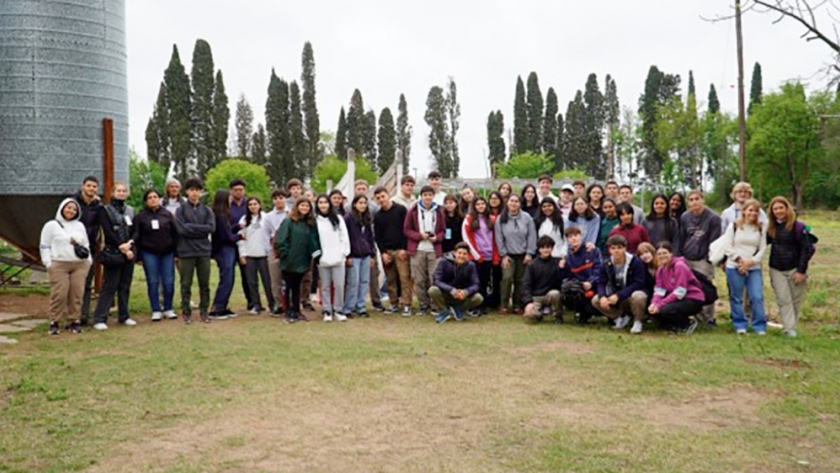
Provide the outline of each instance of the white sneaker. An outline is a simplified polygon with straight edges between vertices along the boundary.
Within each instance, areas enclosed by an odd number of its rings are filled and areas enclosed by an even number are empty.
[[[253,308],[249,310],[248,313],[252,315],[258,315],[259,313],[259,311],[255,308]]]
[[[343,314],[340,313],[336,313],[335,316],[334,315],[336,321],[343,322],[347,321],[347,317]]]
[[[745,329],[737,329],[736,332],[737,335],[745,335],[747,334],[747,330]]]
[[[178,317],[174,310],[168,310],[163,312],[163,316],[167,319],[175,319]]]
[[[109,329],[105,323],[97,323],[92,327],[96,330],[101,331]]]
[[[162,312],[153,312],[151,318],[152,321],[154,322],[161,321],[163,316]]]
[[[641,334],[643,330],[643,323],[640,321],[634,321],[633,325],[630,331],[631,334]]]
[[[626,328],[630,321],[630,317],[625,315],[626,316],[621,316],[616,319],[615,322],[614,329],[619,330]]]
[[[797,334],[796,330],[791,330],[787,331],[784,331],[783,334],[784,335],[788,337],[794,338],[797,337],[798,334]]]
[[[120,322],[124,325],[129,326],[133,326],[137,325],[137,322],[130,318],[129,318],[122,322]]]
[[[323,316],[323,321],[326,322],[331,322],[333,321],[333,317],[331,314],[327,313],[326,312]]]
[[[756,334],[760,336],[764,336],[766,335],[766,331],[757,331]]]

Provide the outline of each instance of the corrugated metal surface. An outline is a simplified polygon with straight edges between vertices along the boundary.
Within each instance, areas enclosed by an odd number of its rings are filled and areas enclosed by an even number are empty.
[[[118,181],[128,178],[128,124],[124,0],[0,0],[0,195],[65,195],[76,190],[85,176],[92,174],[102,177],[102,118],[114,118],[115,174]]]

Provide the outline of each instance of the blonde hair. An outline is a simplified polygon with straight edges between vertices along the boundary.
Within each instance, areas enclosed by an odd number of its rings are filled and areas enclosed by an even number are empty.
[[[129,190],[129,186],[123,181],[115,181],[114,183],[113,190],[115,190],[119,187],[124,187],[127,191]]]
[[[741,210],[741,216],[735,223],[738,228],[743,229],[745,224],[750,223],[746,221],[746,215],[745,211],[747,208],[754,207],[760,212],[761,206],[758,200],[753,199],[749,199],[742,205]],[[757,216],[756,225],[760,226]]]
[[[636,254],[637,256],[641,253],[646,252],[650,253],[653,257],[652,261],[651,263],[654,269],[658,269],[658,261],[656,257],[656,249],[651,243],[647,242],[641,242],[637,248]]]
[[[743,190],[745,190],[749,192],[751,199],[753,194],[753,190],[751,184],[743,181],[736,183],[731,192],[730,197],[734,202],[736,198],[736,194]]]
[[[777,196],[771,199],[768,209],[771,214],[768,219],[768,223],[767,232],[770,237],[775,238],[778,224],[774,215],[772,215],[772,208],[778,203],[783,204],[787,210],[785,221],[785,228],[792,231],[796,218],[796,213],[788,199],[782,196]]]

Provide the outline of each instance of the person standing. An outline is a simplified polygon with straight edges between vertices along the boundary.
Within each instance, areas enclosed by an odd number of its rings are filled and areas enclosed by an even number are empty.
[[[479,280],[474,263],[469,260],[469,249],[466,243],[460,241],[456,246],[454,252],[441,260],[434,271],[432,283],[428,290],[428,295],[435,313],[435,319],[436,323],[442,323],[449,319],[450,311],[454,313],[456,320],[463,321],[464,313],[480,306],[483,300],[479,292]]]
[[[102,207],[99,195],[99,183],[97,177],[87,175],[84,179],[80,190],[75,194],[74,198],[79,205],[80,216],[79,220],[85,227],[88,239],[92,263],[86,276],[81,309],[80,324],[84,326],[89,325],[91,321],[90,313],[92,292],[92,286],[95,274],[95,270],[99,260],[100,242],[100,214]]]
[[[482,296],[483,300],[481,308],[494,307],[490,294],[499,299],[499,291],[501,276],[500,259],[494,236],[494,225],[496,220],[495,216],[490,215],[486,200],[478,195],[473,201],[469,212],[464,220],[462,228],[463,239],[470,251],[470,259],[476,264],[479,280],[479,292]],[[475,310],[471,315],[477,316],[481,314],[482,310]],[[495,281],[492,292],[487,292],[491,285],[491,281]]]
[[[316,225],[321,251],[320,257],[316,259],[321,284],[322,316],[324,322],[341,321],[346,321],[346,316],[342,313],[345,301],[344,293],[345,285],[346,262],[350,252],[350,243],[347,228],[343,217],[339,216],[327,195],[323,194],[316,199]]]
[[[445,222],[445,232],[442,244],[442,250],[444,255],[450,254],[455,251],[455,246],[463,240],[462,232],[463,220],[463,215],[461,212],[457,198],[453,195],[448,195],[444,200],[443,210]]]
[[[350,210],[344,218],[350,245],[350,253],[347,259],[347,293],[345,297],[343,313],[348,316],[355,314],[360,317],[368,317],[366,301],[368,290],[372,286],[368,279],[372,273],[369,269],[374,265],[375,247],[373,221],[368,205],[368,197],[362,193],[358,193],[353,199]]]
[[[229,189],[230,194],[229,223],[231,230],[235,235],[243,228],[239,225],[242,220],[248,213],[247,204],[248,200],[245,196],[246,188],[246,183],[241,179],[235,179],[230,182]],[[247,308],[250,312],[254,304],[251,298],[251,292],[248,285],[248,279],[246,275],[246,266],[241,262],[245,260],[240,255],[238,246],[234,246],[234,256],[235,264],[239,269],[242,290],[247,302]],[[235,271],[234,274],[234,280],[232,284],[235,284]]]
[[[431,186],[423,186],[420,193],[420,199],[417,204],[408,210],[403,227],[403,231],[407,239],[407,250],[411,263],[411,274],[415,284],[414,289],[418,299],[418,315],[427,315],[431,307],[431,302],[428,291],[432,283],[433,274],[439,260],[443,256],[442,244],[445,234],[445,221],[443,213],[438,205],[434,200],[435,192]]]
[[[551,176],[547,174],[542,174],[538,179],[539,190],[537,193],[537,201],[541,203],[546,198],[551,198],[555,203],[555,204],[559,203],[557,198],[551,191],[553,183],[553,180]]]
[[[609,255],[609,251],[606,242],[610,235],[613,229],[620,225],[621,221],[618,215],[616,203],[612,198],[604,197],[602,204],[602,208],[604,215],[601,221],[599,235],[596,243],[596,247],[601,253],[603,258],[606,259]]]
[[[263,219],[264,222],[263,227],[268,244],[266,250],[268,257],[268,264],[271,283],[271,289],[272,299],[275,304],[271,309],[273,316],[282,316],[285,312],[285,306],[283,303],[283,280],[278,257],[275,248],[275,238],[278,229],[287,216],[286,206],[287,192],[283,190],[276,190],[272,192],[272,199],[273,207],[271,211],[266,213]]]
[[[537,195],[537,191],[534,185],[529,183],[524,186],[521,195],[521,210],[529,214],[532,218],[536,218],[539,214],[540,210],[540,201]],[[493,214],[498,216],[501,213],[499,212]]]
[[[476,197],[475,191],[469,186],[465,185],[460,192],[460,203],[459,203],[462,215],[466,216],[468,214],[471,207],[472,203]]]
[[[275,307],[268,261],[268,255],[273,252],[270,246],[270,238],[263,228],[266,224],[266,215],[262,210],[261,201],[256,197],[249,197],[247,201],[248,214],[242,218],[238,224],[242,238],[237,242],[238,252],[240,256],[240,264],[244,262],[247,285],[252,303],[249,313],[253,315],[259,314],[263,309],[259,292],[259,283],[261,279],[269,310]]]
[[[781,316],[784,336],[797,337],[796,324],[802,315],[801,306],[806,292],[809,262],[815,252],[812,237],[804,223],[798,220],[791,204],[785,197],[777,196],[772,199],[769,206],[772,218],[767,229],[767,238],[771,248],[769,263],[769,275]]]
[[[391,199],[393,202],[402,206],[406,209],[413,207],[416,203],[417,199],[413,194],[415,186],[415,179],[410,175],[406,175],[401,178],[400,192]]]
[[[62,316],[68,321],[70,333],[81,334],[80,311],[84,289],[85,279],[92,262],[90,254],[87,228],[80,221],[81,214],[80,205],[77,201],[68,198],[63,200],[57,210],[55,219],[47,222],[41,230],[39,249],[41,260],[47,270],[50,286],[49,314],[50,320],[49,335],[58,335],[60,331],[59,324]]]
[[[180,275],[180,285],[183,317],[186,324],[192,324],[191,293],[193,276],[197,276],[199,287],[199,312],[202,322],[209,323],[208,311],[210,300],[210,290],[209,286],[212,245],[210,239],[216,229],[216,220],[212,210],[201,202],[203,184],[200,179],[193,177],[186,180],[185,185],[188,200],[176,210],[175,223],[179,237],[177,246],[178,264]]]
[[[628,202],[623,202],[617,205],[617,210],[620,220],[620,225],[616,226],[610,233],[610,236],[617,235],[623,236],[627,242],[626,248],[629,253],[635,254],[640,244],[644,242],[650,242],[650,238],[646,229],[644,226],[634,223],[634,208]]]
[[[432,188],[434,196],[433,201],[438,207],[443,205],[446,194],[441,188],[442,184],[442,175],[438,170],[434,170],[429,173],[427,177],[428,181],[428,186]],[[412,207],[407,207],[405,208],[409,209]],[[424,294],[426,292],[424,289]],[[421,193],[422,195],[422,188]]]
[[[523,280],[522,301],[525,306],[524,316],[530,320],[538,322],[543,320],[544,315],[554,316],[556,323],[563,323],[562,308],[562,298],[560,290],[564,277],[564,271],[561,267],[561,259],[553,256],[555,244],[554,239],[546,235],[542,235],[537,242],[538,250],[538,257],[527,266]]]
[[[767,243],[764,227],[759,220],[760,203],[751,199],[744,202],[741,208],[741,217],[727,227],[724,237],[727,242],[724,251],[726,256],[725,271],[728,283],[732,322],[737,334],[746,334],[748,322],[744,307],[744,295],[745,287],[749,298],[752,315],[751,326],[758,335],[766,335],[766,323],[761,266]]]
[[[554,258],[564,258],[567,253],[567,247],[564,234],[565,230],[564,219],[561,213],[553,199],[547,197],[542,199],[541,206],[541,211],[535,221],[535,225],[538,237],[547,236],[551,238],[554,242],[551,255]]]
[[[175,261],[178,238],[174,215],[161,205],[164,200],[155,189],[149,189],[144,194],[145,207],[135,218],[131,242],[136,248],[146,276],[147,292],[152,311],[151,320],[156,323],[164,318],[171,319],[178,318],[173,309],[173,304],[175,285]],[[161,305],[160,291],[163,287],[163,304]]]
[[[369,269],[368,282],[372,308],[378,311],[384,311],[385,309],[381,301],[380,286],[379,282],[380,272],[378,264],[370,264]],[[368,197],[369,187],[369,183],[363,179],[357,179],[354,184],[355,195],[362,194]],[[372,199],[366,198],[367,209],[370,214],[371,218],[378,212],[379,206]],[[345,207],[346,215],[352,211],[352,202]],[[375,262],[375,252],[372,258]],[[410,189],[413,193],[413,184]]]
[[[592,300],[592,305],[604,315],[615,322],[614,328],[620,330],[628,325],[632,316],[633,324],[630,333],[635,334],[642,334],[649,296],[645,290],[645,285],[647,269],[642,260],[627,252],[627,241],[622,235],[612,235],[607,242],[610,253],[610,259],[601,266],[597,287],[597,294]]]
[[[633,216],[633,223],[637,225],[642,225],[644,220],[644,210],[634,204],[634,194],[632,186],[628,184],[622,184],[619,189],[619,201],[631,205],[634,211]]]
[[[568,219],[568,227],[580,228],[583,236],[584,243],[588,249],[594,249],[596,246],[601,226],[599,215],[592,209],[587,201],[582,197],[576,197],[573,203],[573,207]]]
[[[388,286],[388,294],[390,301],[390,312],[395,313],[400,309],[403,316],[411,316],[411,310],[413,286],[410,274],[410,268],[407,251],[407,239],[403,229],[408,209],[392,201],[388,192],[385,188],[380,186],[374,190],[374,195],[380,209],[374,217],[374,231],[375,241],[381,256]]]
[[[235,280],[236,254],[237,242],[248,237],[238,233],[239,226],[238,222],[232,226],[230,216],[230,195],[228,191],[223,189],[216,192],[213,203],[213,213],[215,217],[215,229],[212,239],[212,257],[216,262],[219,269],[219,281],[213,301],[213,307],[208,317],[218,320],[224,320],[230,317],[236,317],[236,313],[229,308],[229,302]]]
[[[561,190],[559,204],[560,209],[564,219],[568,220],[570,213],[572,209],[572,205],[574,198],[574,187],[568,184],[564,184]]]
[[[136,250],[131,241],[133,222],[135,215],[134,209],[125,203],[129,193],[127,185],[123,182],[118,181],[114,185],[113,193],[110,204],[104,206],[99,215],[104,238],[104,246],[100,255],[100,260],[104,267],[103,286],[99,294],[94,315],[95,323],[93,328],[97,330],[104,330],[108,328],[106,323],[113,300],[116,296],[118,303],[118,323],[128,326],[135,326],[137,322],[130,318],[128,305],[134,267],[136,260]]]
[[[602,203],[604,196],[604,191],[602,186],[597,183],[593,183],[586,189],[586,199],[593,212],[601,218],[603,217]]]
[[[643,225],[648,232],[651,244],[656,248],[663,241],[669,241],[674,252],[679,252],[679,226],[677,222],[671,215],[669,211],[669,205],[667,197],[662,194],[658,194],[652,199],[650,212],[644,220]]]
[[[617,201],[619,197],[619,187],[617,182],[613,180],[610,180],[605,183],[605,188],[604,192],[605,194],[605,198],[609,198]]]
[[[181,187],[181,183],[173,177],[169,177],[166,181],[164,189],[164,194],[161,205],[174,216],[178,208],[185,203],[185,199],[180,195]]]
[[[281,224],[275,239],[275,244],[285,285],[285,296],[287,307],[285,322],[290,323],[309,320],[301,312],[301,285],[304,273],[310,270],[312,259],[320,257],[321,253],[318,232],[312,210],[312,205],[308,199],[297,199],[288,217]]]
[[[518,195],[511,195],[504,211],[494,227],[496,243],[502,263],[501,298],[501,304],[500,313],[507,314],[509,305],[513,306],[514,313],[522,315],[522,282],[526,265],[530,263],[536,252],[536,231],[534,222],[530,215],[521,211],[521,201]]]
[[[698,190],[693,190],[688,195],[688,211],[684,212],[680,218],[679,239],[681,243],[680,253],[687,261],[691,269],[699,272],[707,277],[710,281],[714,281],[714,267],[709,260],[709,247],[721,234],[720,216],[705,206],[703,192]],[[715,325],[714,305],[710,304],[704,307],[703,311],[698,317],[698,321],[703,324]]]
[[[286,183],[286,191],[288,195],[286,199],[288,208],[294,208],[297,201],[302,198],[303,194],[303,187],[302,183],[299,179],[295,178],[290,178]]]
[[[720,214],[721,222],[721,230],[725,232],[729,225],[741,218],[742,214],[742,208],[747,201],[753,198],[753,191],[750,184],[742,181],[735,184],[730,195],[733,201],[731,205]],[[759,211],[759,221],[761,225],[765,226],[769,223],[767,216],[763,210]]]

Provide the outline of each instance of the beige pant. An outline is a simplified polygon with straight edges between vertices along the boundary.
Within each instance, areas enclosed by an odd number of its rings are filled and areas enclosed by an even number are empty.
[[[552,315],[556,316],[560,315],[562,299],[561,292],[558,290],[550,290],[548,293],[542,296],[533,296],[533,312],[525,312],[524,317],[531,319],[541,319],[543,315],[542,311],[545,306],[550,306],[551,308]]]
[[[417,296],[420,310],[427,310],[431,308],[431,300],[428,294],[428,291],[432,284],[433,280],[433,275],[437,265],[438,259],[434,251],[417,251],[414,255],[410,257],[411,267],[411,275],[415,283],[415,293]]]
[[[444,312],[449,307],[453,307],[457,306],[463,310],[471,310],[481,305],[484,299],[479,293],[474,294],[470,297],[460,301],[456,299],[449,293],[444,293],[438,286],[433,286],[428,289],[428,294],[432,303],[433,309],[436,313]]]
[[[691,269],[699,272],[707,277],[711,281],[714,283],[715,276],[714,275],[714,267],[708,260],[700,260],[698,261],[687,261]],[[698,314],[696,316],[697,321],[702,324],[706,324],[707,322],[715,320],[715,311],[714,304],[710,304],[704,306],[702,311]]]
[[[642,291],[634,291],[630,297],[605,310],[601,308],[599,295],[592,298],[592,304],[599,312],[611,319],[615,319],[628,312],[632,313],[634,321],[644,321],[646,316],[647,304],[648,299],[647,294]]]
[[[412,297],[413,285],[410,272],[409,260],[401,261],[397,258],[397,250],[386,250],[392,261],[390,265],[383,265],[387,282],[389,299],[392,308],[398,305],[402,307],[410,307],[412,302]],[[398,302],[397,295],[399,291],[398,288],[401,288],[401,295]]]
[[[771,285],[774,290],[782,321],[783,331],[789,331],[794,329],[801,315],[801,307],[807,288],[807,281],[800,284],[795,284],[792,279],[795,270],[783,271],[772,269],[769,270]]]
[[[82,298],[84,294],[86,277],[91,264],[88,260],[75,262],[53,261],[47,271],[50,285],[49,315],[51,321],[56,322],[64,316],[70,321],[76,321],[80,320]]]
[[[279,307],[283,307],[283,299],[282,286],[283,282],[282,277],[282,273],[279,265],[279,261],[276,257],[274,251],[270,251],[268,258],[268,263],[271,282],[271,289],[275,304]],[[276,308],[272,307],[268,310],[273,310]]]

